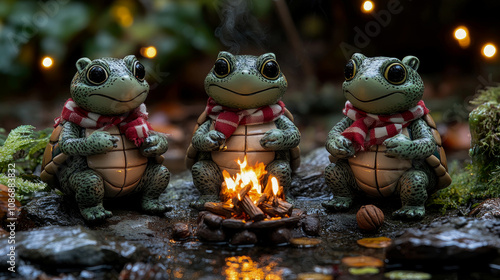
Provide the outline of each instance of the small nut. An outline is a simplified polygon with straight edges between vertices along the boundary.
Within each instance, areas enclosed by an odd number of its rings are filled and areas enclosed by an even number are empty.
[[[359,228],[369,231],[374,231],[380,228],[384,221],[384,214],[380,209],[373,205],[365,205],[367,206],[362,206],[356,215],[356,218]]]
[[[173,229],[173,236],[174,240],[183,240],[188,238],[191,234],[191,229],[189,225],[185,223],[179,223],[181,222],[174,224]]]

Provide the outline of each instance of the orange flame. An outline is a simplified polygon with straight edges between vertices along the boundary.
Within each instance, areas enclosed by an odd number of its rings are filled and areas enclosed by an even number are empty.
[[[233,197],[238,193],[238,200],[242,199],[239,195],[239,191],[247,185],[251,185],[251,189],[247,194],[255,204],[264,191],[264,186],[260,183],[264,175],[267,174],[264,163],[260,162],[255,165],[254,167],[248,166],[246,155],[242,162],[239,158],[237,161],[240,167],[240,172],[236,174],[232,177],[226,170],[223,170],[224,183],[221,192],[221,197],[227,200]],[[272,181],[273,191],[276,187],[275,195],[279,191],[279,183],[275,177],[268,178]]]
[[[277,196],[278,194],[279,188],[279,184],[276,178],[275,177],[271,177],[272,189],[274,196]]]

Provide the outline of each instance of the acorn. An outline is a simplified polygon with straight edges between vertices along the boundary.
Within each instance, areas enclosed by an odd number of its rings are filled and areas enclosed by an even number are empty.
[[[367,231],[374,231],[380,228],[384,221],[384,214],[380,209],[373,205],[366,205],[361,207],[358,211],[356,215],[356,219],[359,227],[360,228]]]

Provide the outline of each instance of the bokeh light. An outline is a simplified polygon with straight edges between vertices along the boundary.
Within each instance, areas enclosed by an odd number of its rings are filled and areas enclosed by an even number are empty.
[[[140,51],[141,55],[147,58],[153,58],[157,55],[157,51],[155,47],[154,46],[150,46],[148,47],[144,47],[140,49]]]
[[[374,3],[371,1],[364,1],[362,7],[362,11],[366,13],[368,13],[372,11],[373,11],[374,7]]]
[[[113,6],[112,13],[116,21],[123,27],[130,27],[133,23],[134,19],[133,18],[132,12],[130,10],[127,6],[119,5]]]
[[[466,27],[461,26],[461,27],[456,28],[454,32],[454,35],[457,40],[461,40],[465,39],[468,35],[468,32]]]
[[[462,48],[467,48],[470,44],[470,40],[469,31],[467,27],[464,26],[460,26],[456,28],[453,33],[454,37]]]
[[[52,58],[47,56],[43,58],[41,63],[44,68],[49,68],[53,66],[54,62]]]
[[[488,58],[492,58],[496,53],[496,48],[494,44],[490,43],[483,45],[482,52],[483,56],[487,57]]]

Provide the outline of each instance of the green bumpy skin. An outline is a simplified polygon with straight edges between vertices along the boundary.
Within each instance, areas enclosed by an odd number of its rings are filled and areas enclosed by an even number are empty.
[[[132,55],[123,59],[103,58],[92,61],[87,58],[81,58],[76,64],[78,71],[72,80],[71,89],[71,96],[78,105],[88,111],[104,115],[119,115],[128,113],[142,104],[146,98],[149,90],[149,86],[140,73],[136,73],[134,67],[138,67],[136,57]],[[105,188],[103,177],[97,172],[89,167],[87,161],[87,156],[105,154],[117,146],[118,138],[105,131],[95,131],[86,138],[85,129],[74,123],[68,121],[64,123],[59,140],[59,145],[61,152],[69,156],[65,163],[61,166],[57,175],[59,182],[58,188],[67,195],[74,195],[82,215],[88,221],[98,221],[111,217],[112,213],[103,208],[103,201],[105,197]],[[159,202],[158,198],[168,185],[170,178],[170,173],[168,169],[154,160],[155,156],[160,156],[167,151],[168,147],[167,137],[160,133],[152,131],[139,148],[140,154],[149,159],[142,177],[133,192],[142,194],[140,203],[143,210],[150,213],[164,213],[168,208]],[[100,67],[101,72],[98,78],[107,77],[99,84],[92,80],[97,78],[89,73],[93,67]]]
[[[357,108],[368,113],[383,115],[393,114],[405,111],[417,105],[423,96],[424,85],[417,71],[419,64],[417,57],[407,56],[401,61],[395,58],[383,57],[368,58],[356,52],[348,63],[349,69],[354,71],[346,72],[346,80],[343,84],[343,91],[346,98]],[[385,156],[390,158],[411,160],[412,167],[399,178],[394,194],[401,198],[402,208],[392,214],[398,218],[415,219],[422,218],[425,213],[424,207],[429,192],[436,186],[436,173],[423,161],[435,151],[436,143],[430,128],[424,120],[416,119],[407,127],[411,131],[412,139],[402,133],[385,140],[382,145],[386,147]],[[353,172],[348,159],[357,156],[353,144],[350,140],[340,134],[355,122],[345,116],[341,121],[334,126],[329,133],[326,144],[326,149],[337,161],[326,167],[325,172],[326,181],[333,195],[333,199],[322,204],[329,210],[341,211],[351,207],[355,196],[364,190],[356,182]],[[388,68],[395,64],[404,69],[404,79],[395,83],[387,76]]]
[[[260,56],[242,55],[234,55],[228,52],[220,52],[215,65],[205,78],[205,92],[219,104],[228,107],[238,109],[249,109],[277,103],[286,91],[288,81],[279,69],[274,53],[267,53]],[[192,140],[192,146],[198,152],[197,161],[192,168],[193,182],[202,195],[198,202],[192,205],[196,208],[202,208],[203,203],[207,201],[219,201],[218,197],[223,178],[221,168],[211,159],[211,152],[222,150],[227,140],[221,132],[211,130],[212,119],[208,119],[195,130]],[[283,115],[274,121],[276,128],[267,131],[260,140],[260,144],[263,150],[275,151],[275,158],[266,168],[268,173],[264,179],[266,182],[269,175],[275,176],[286,191],[291,184],[290,149],[298,146],[300,139],[300,133],[292,121]],[[268,62],[277,67],[275,72],[263,70]],[[221,60],[224,65],[228,65],[227,71],[221,71],[220,66]]]

